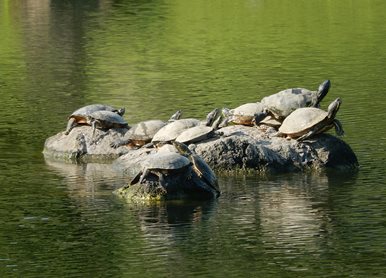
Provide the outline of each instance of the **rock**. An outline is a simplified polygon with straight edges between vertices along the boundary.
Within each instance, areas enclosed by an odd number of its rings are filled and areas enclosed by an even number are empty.
[[[237,125],[222,128],[219,131],[224,135],[195,144],[191,144],[189,147],[205,160],[213,170],[220,171],[249,170],[265,172],[266,171],[283,172],[304,171],[302,170],[331,168],[336,169],[358,169],[358,162],[356,157],[350,146],[340,139],[330,134],[322,134],[308,140],[301,142],[292,139],[288,139],[280,137],[274,137],[274,129],[263,129],[255,127],[249,127]],[[155,150],[151,149],[140,148],[142,149],[128,151],[128,153],[117,159],[114,163],[127,171],[138,172],[138,162]]]
[[[217,131],[222,135],[188,146],[206,161],[213,170],[219,171],[250,170],[263,172],[267,171],[290,172],[311,169],[323,169],[327,168],[338,169],[358,169],[358,161],[350,146],[341,139],[329,134],[322,134],[301,142],[291,139],[274,136],[275,129],[271,128],[267,129],[237,125],[224,127]],[[127,129],[111,129],[107,131],[95,130],[96,143],[91,144],[92,128],[88,126],[81,126],[73,129],[69,135],[64,135],[64,132],[60,132],[46,140],[43,153],[47,157],[59,160],[78,162],[110,162],[116,159],[113,164],[132,177],[140,170],[139,162],[156,150],[152,148],[129,149],[131,148],[124,146],[115,149],[110,147],[110,143],[123,136]]]
[[[69,135],[65,135],[64,131],[50,137],[45,141],[43,153],[46,157],[57,160],[77,162],[110,162],[122,155],[127,153],[128,149],[123,147],[115,149],[109,146],[115,140],[123,137],[127,129],[123,128],[117,129],[111,129],[104,131],[97,129],[95,131],[95,138],[93,143],[92,136],[93,129],[89,126],[78,126],[71,131]]]
[[[157,177],[153,176],[149,177],[141,183],[137,183],[132,185],[128,185],[117,189],[113,193],[121,197],[130,202],[139,203],[148,203],[157,202],[163,200],[175,200],[179,199],[200,200],[208,200],[217,198],[218,196],[216,192],[212,190],[208,190],[208,187],[205,183],[195,172],[191,171],[191,175],[168,175],[164,177],[167,191],[161,186]]]

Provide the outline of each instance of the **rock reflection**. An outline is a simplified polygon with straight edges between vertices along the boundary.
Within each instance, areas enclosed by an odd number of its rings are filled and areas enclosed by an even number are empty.
[[[203,225],[202,221],[207,221],[211,216],[216,206],[216,201],[169,201],[147,206],[137,207],[136,213],[140,224],[142,235],[149,247],[170,246],[181,240],[186,240],[194,228]]]
[[[109,195],[115,189],[120,187],[126,184],[130,178],[110,164],[101,164],[97,163],[79,164],[63,163],[47,159],[44,160],[49,169],[64,177],[64,182],[68,189],[69,194],[73,197],[81,198],[86,197],[95,197],[95,195],[101,194],[108,189]]]

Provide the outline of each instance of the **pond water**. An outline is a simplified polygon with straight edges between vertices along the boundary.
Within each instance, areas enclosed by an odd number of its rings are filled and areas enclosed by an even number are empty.
[[[0,0],[0,268],[0,277],[225,277],[380,277],[386,273],[386,111],[386,47],[386,2],[382,0],[305,1],[299,0],[186,1],[182,0],[150,1],[92,0]],[[327,172],[271,175],[218,174],[223,195],[215,202],[176,202],[149,206],[128,204],[110,193],[127,182],[127,178],[104,164],[72,165],[44,160],[42,153],[44,140],[65,128],[67,116],[77,108],[89,103],[105,103],[126,108],[126,120],[130,123],[153,118],[166,119],[178,109],[182,109],[185,117],[202,117],[215,107],[234,107],[291,87],[316,88],[324,79],[331,79],[332,87],[323,104],[324,109],[338,95],[344,101],[338,114],[346,133],[345,140],[357,155],[361,167],[357,173]]]

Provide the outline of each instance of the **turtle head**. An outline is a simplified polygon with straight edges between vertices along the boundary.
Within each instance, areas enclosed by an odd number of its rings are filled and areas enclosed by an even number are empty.
[[[180,119],[182,115],[182,111],[180,110],[177,111],[172,115],[168,121],[171,122],[171,121],[175,121]]]
[[[116,113],[121,116],[123,116],[125,113],[125,108],[124,107],[119,109],[118,109]]]
[[[181,155],[186,156],[188,156],[192,154],[192,152],[188,147],[188,146],[183,143],[175,141],[172,142],[173,145]]]
[[[340,98],[336,98],[328,107],[328,118],[333,119],[334,119],[339,109],[342,102],[342,100]]]
[[[317,94],[317,98],[316,102],[314,106],[317,107],[319,106],[319,104],[327,94],[331,86],[331,84],[330,80],[326,80],[320,84],[318,89],[316,93]]]
[[[255,115],[253,119],[252,118],[252,123],[255,125],[257,125],[264,119],[268,116],[268,111],[265,107],[263,111],[256,114]]]
[[[225,107],[223,108],[222,108],[221,112],[223,117],[227,117],[231,116],[232,113],[231,109]]]
[[[216,108],[215,109],[208,113],[206,117],[206,124],[207,126],[211,126],[216,119],[218,117],[220,113],[220,109]]]

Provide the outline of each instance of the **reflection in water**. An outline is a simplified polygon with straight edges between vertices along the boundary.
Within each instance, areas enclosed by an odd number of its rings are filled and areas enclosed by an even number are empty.
[[[321,253],[318,245],[320,241],[321,230],[325,220],[325,212],[317,208],[313,208],[313,196],[308,195],[300,185],[283,182],[279,187],[259,188],[259,207],[261,231],[262,240],[267,252],[280,253],[284,251],[286,255],[281,257],[288,257],[290,253],[295,257],[301,254],[308,253],[316,255]],[[324,183],[327,189],[328,184],[326,179],[318,181],[320,186]]]
[[[64,163],[46,159],[45,161],[49,169],[64,177],[63,181],[67,187],[70,195],[76,195],[76,198],[88,197],[93,197],[97,194],[101,194],[102,190],[109,190],[109,195],[113,190],[125,185],[126,185],[130,178],[110,164],[101,164],[97,163],[79,164]]]

